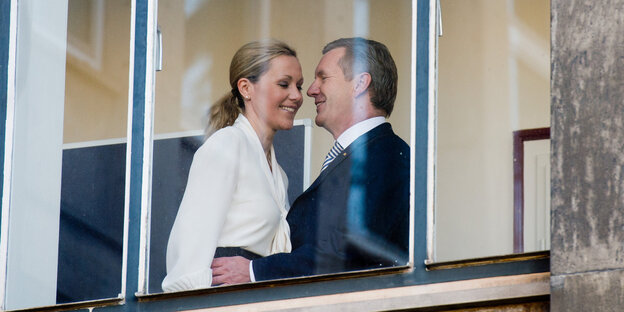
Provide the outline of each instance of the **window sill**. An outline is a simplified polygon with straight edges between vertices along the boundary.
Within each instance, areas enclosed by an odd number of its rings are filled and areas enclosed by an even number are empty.
[[[314,282],[359,278],[364,277],[395,274],[401,274],[410,272],[414,269],[409,265],[402,266],[355,271],[299,277],[239,284],[191,290],[172,292],[150,293],[134,293],[139,301],[149,301],[175,299],[175,298],[199,296],[234,291],[259,289],[260,288],[271,288],[281,286],[287,286],[303,284]]]
[[[288,309],[290,311],[303,311],[307,310],[324,311],[328,310],[335,311],[345,310],[358,311],[398,310],[403,309],[424,309],[431,311],[446,309],[450,307],[471,307],[477,305],[487,305],[488,303],[540,301],[547,300],[550,293],[550,272],[496,277],[421,285],[348,293],[264,302],[194,310],[195,312],[230,311],[268,311]]]
[[[50,306],[28,308],[15,310],[5,310],[8,311],[35,311],[39,312],[46,311],[66,311],[82,309],[90,309],[104,307],[109,306],[124,305],[124,300],[120,294],[120,298],[116,298],[100,299],[84,301],[67,303],[58,304]]]
[[[459,268],[477,266],[494,264],[503,263],[524,261],[546,259],[550,258],[550,253],[547,249],[546,251],[541,251],[525,253],[497,256],[469,259],[439,262],[433,262],[429,260],[425,261],[426,269],[429,271],[447,269],[455,269]]]

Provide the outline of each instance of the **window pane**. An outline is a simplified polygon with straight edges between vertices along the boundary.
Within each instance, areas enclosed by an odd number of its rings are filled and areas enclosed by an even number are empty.
[[[229,66],[235,51],[244,44],[257,39],[275,38],[285,42],[296,50],[305,81],[302,86],[303,104],[297,114],[294,130],[277,132],[274,142],[277,160],[287,173],[289,182],[288,195],[290,203],[317,178],[324,159],[334,140],[330,134],[322,128],[313,126],[316,111],[313,99],[304,94],[314,78],[314,71],[322,55],[323,46],[333,40],[343,37],[364,36],[384,43],[389,49],[398,67],[398,94],[390,121],[395,132],[406,142],[410,142],[410,104],[411,0],[339,0],[309,1],[305,0],[211,1],[190,1],[160,0],[158,22],[163,35],[164,69],[156,75],[155,131],[150,240],[149,292],[162,292],[161,284],[167,272],[165,261],[169,235],[185,190],[189,169],[194,152],[204,142],[203,133],[207,120],[207,113],[212,104],[231,90],[229,83]],[[311,132],[311,137],[305,135],[306,131]],[[407,241],[407,231],[403,237]]]
[[[443,36],[438,39],[438,83],[435,236],[435,260],[440,261],[508,254],[514,253],[514,188],[513,131],[550,127],[550,44],[550,9],[548,0],[519,0],[511,1],[481,0],[461,1],[441,0]],[[524,210],[536,212],[535,202],[524,198]],[[536,243],[526,247],[524,251],[542,250],[549,245]],[[525,220],[525,227],[536,228],[535,222],[543,221],[532,219]],[[525,179],[524,189],[537,187]],[[549,237],[546,231],[541,237]]]
[[[16,95],[14,130],[13,144],[12,171],[6,294],[6,309],[16,309],[95,299],[118,297],[121,290],[126,148],[125,144],[128,108],[128,73],[130,21],[130,2],[126,0],[66,0],[44,1],[20,0],[18,4]]]

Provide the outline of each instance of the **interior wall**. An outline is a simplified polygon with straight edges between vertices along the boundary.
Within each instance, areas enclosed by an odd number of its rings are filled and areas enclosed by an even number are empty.
[[[516,130],[550,126],[549,99],[549,0],[517,0],[513,1],[481,0],[461,1],[441,0],[443,36],[439,38],[438,62],[437,150],[436,168],[435,260],[440,261],[513,253],[513,183],[512,132]]]

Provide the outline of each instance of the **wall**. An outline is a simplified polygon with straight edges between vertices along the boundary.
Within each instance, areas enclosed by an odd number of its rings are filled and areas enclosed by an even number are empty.
[[[593,1],[589,0],[552,0],[552,91],[551,95],[552,123],[552,166],[551,311],[621,311],[624,304],[624,214],[622,209],[624,202],[624,74],[624,36],[622,21],[624,2],[616,0]]]

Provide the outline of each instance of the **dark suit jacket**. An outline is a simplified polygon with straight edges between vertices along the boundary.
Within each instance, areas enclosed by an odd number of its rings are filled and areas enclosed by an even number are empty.
[[[366,269],[407,264],[408,258],[409,230],[410,157],[409,146],[393,132],[389,123],[384,123],[359,137],[324,170],[310,187],[294,201],[287,218],[291,231],[292,252],[277,254],[253,260],[253,269],[256,280],[263,280]]]

